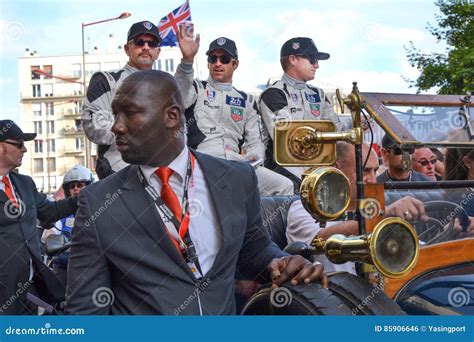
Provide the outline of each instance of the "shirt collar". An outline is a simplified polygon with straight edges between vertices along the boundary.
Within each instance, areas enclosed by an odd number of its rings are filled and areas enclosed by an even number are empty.
[[[209,75],[208,79],[208,83],[210,84],[216,89],[220,91],[231,91],[233,87],[232,84],[233,83],[224,83],[213,80]]]
[[[297,89],[300,90],[304,89],[306,86],[306,82],[301,81],[297,80],[290,76],[286,73],[283,74],[282,79],[284,82]]]
[[[186,145],[181,152],[168,166],[170,168],[174,171],[174,174],[176,174],[180,177],[180,181],[183,182],[186,176],[187,170],[187,166],[189,155],[189,150]],[[146,179],[150,184],[150,179],[154,174],[158,167],[142,165],[140,167]]]

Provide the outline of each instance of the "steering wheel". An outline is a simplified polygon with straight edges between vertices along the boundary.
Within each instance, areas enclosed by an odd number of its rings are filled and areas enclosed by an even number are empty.
[[[424,203],[426,214],[429,218],[427,222],[418,221],[414,223],[419,239],[427,245],[429,245],[444,241],[449,241],[455,239],[456,233],[454,230],[455,218],[460,218],[460,220],[469,220],[468,215],[464,208],[455,203],[447,201],[438,200],[436,201],[430,201]]]

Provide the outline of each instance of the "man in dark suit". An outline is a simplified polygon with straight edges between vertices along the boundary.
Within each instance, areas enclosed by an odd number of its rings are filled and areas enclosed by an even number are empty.
[[[118,90],[112,104],[115,120],[112,130],[116,136],[116,143],[124,161],[132,165],[83,190],[79,196],[79,209],[76,215],[69,263],[66,314],[161,314],[214,315],[235,313],[234,276],[237,268],[247,276],[267,278],[272,273],[275,287],[290,279],[293,284],[313,281],[321,277],[322,267],[299,256],[288,256],[277,247],[261,227],[260,200],[255,172],[249,164],[215,158],[186,148],[183,102],[178,85],[172,75],[159,71],[149,70],[134,73],[126,79]]]
[[[46,224],[52,223],[75,212],[76,208],[76,198],[51,203],[44,194],[38,192],[35,183],[31,178],[11,171],[21,165],[23,156],[27,150],[23,142],[35,139],[36,133],[24,133],[12,120],[0,120],[0,265],[0,314],[31,314],[35,312],[35,307],[25,299],[28,291],[48,302],[57,301],[64,297],[64,288],[57,278],[44,264],[41,259],[39,235],[36,228],[37,218]]]

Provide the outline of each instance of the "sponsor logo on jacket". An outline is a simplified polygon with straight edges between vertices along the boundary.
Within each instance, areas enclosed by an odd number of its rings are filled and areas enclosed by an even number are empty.
[[[307,101],[310,103],[320,103],[321,101],[319,94],[320,93],[309,94],[305,92],[305,96]]]
[[[242,108],[230,107],[231,111],[231,118],[236,122],[238,122],[242,120],[243,118],[243,112],[244,110]]]
[[[214,101],[216,95],[216,91],[208,90],[206,90],[206,94],[209,101],[210,102]]]
[[[227,104],[231,106],[241,107],[245,108],[246,104],[246,103],[245,99],[237,97],[233,97],[228,95],[226,95],[226,104]]]

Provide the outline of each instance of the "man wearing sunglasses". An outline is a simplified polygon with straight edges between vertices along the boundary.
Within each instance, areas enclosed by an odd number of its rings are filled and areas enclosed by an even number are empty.
[[[390,136],[386,134],[382,140],[382,147],[381,152],[384,162],[388,167],[386,171],[377,177],[377,183],[383,183],[393,181],[428,181],[432,180],[423,174],[413,170],[412,167],[412,156],[414,152],[414,149],[403,151]]]
[[[188,145],[198,151],[228,160],[247,161],[254,164],[263,163],[264,157],[264,146],[261,135],[260,122],[254,97],[235,88],[232,83],[233,74],[239,65],[238,54],[235,42],[222,36],[211,42],[207,52],[208,60],[209,77],[207,81],[194,80],[193,60],[199,49],[199,34],[194,38],[193,25],[188,23],[187,26],[181,25],[178,39],[183,58],[177,69],[175,76],[180,85],[183,95],[186,111],[187,133]],[[254,165],[255,171],[257,175],[260,193],[267,195],[290,195],[294,193],[293,183],[288,179],[262,166]]]
[[[63,300],[64,296],[64,287],[50,269],[42,262],[38,231],[36,227],[37,219],[48,226],[60,219],[74,213],[77,208],[77,199],[73,197],[69,199],[50,203],[45,194],[37,192],[35,182],[28,176],[19,174],[12,171],[21,165],[23,156],[27,150],[23,142],[32,140],[36,137],[36,133],[25,133],[11,120],[0,120],[0,250],[0,315],[36,314],[37,310],[26,298],[27,293],[31,293],[50,303]]]
[[[98,144],[98,158],[96,164],[96,172],[100,179],[102,179],[114,172],[115,172],[129,165],[123,161],[115,143],[115,137],[111,130],[114,120],[111,108],[111,103],[117,89],[125,78],[134,72],[141,70],[152,70],[153,64],[158,57],[160,52],[159,44],[162,40],[159,34],[158,28],[152,23],[148,21],[142,21],[132,25],[128,32],[127,38],[127,42],[124,46],[124,50],[129,58],[128,63],[122,68],[117,70],[96,72],[91,78],[87,92],[87,96],[84,98],[81,117],[85,133],[89,140],[94,143]]]
[[[301,175],[305,169],[300,167],[292,167],[284,168],[277,165],[273,159],[273,134],[275,122],[282,120],[331,120],[339,131],[346,128],[335,113],[323,90],[307,83],[315,78],[316,71],[319,67],[319,61],[330,59],[330,54],[323,52],[319,52],[312,39],[304,37],[297,37],[289,40],[283,44],[280,54],[280,60],[284,73],[281,79],[272,85],[262,93],[259,100],[260,110],[263,119],[265,130],[269,137],[267,144],[265,166],[282,174],[291,179],[299,186]]]
[[[412,156],[412,160],[413,164],[412,166],[413,170],[420,173],[425,175],[433,181],[437,181],[435,170],[435,166],[438,161],[436,156],[430,148],[420,148],[415,150]]]

